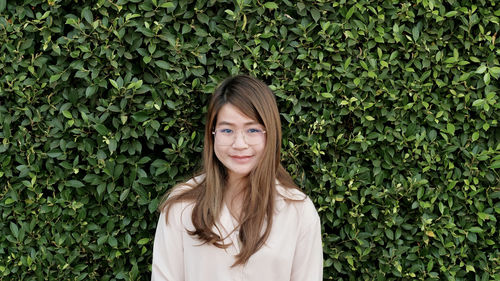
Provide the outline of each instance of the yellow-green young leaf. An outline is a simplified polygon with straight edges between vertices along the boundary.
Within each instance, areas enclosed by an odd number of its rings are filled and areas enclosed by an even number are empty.
[[[490,73],[489,72],[487,73],[483,76],[483,80],[486,85],[489,85],[490,83],[490,79],[491,79],[490,77]]]
[[[360,65],[366,70],[368,70],[369,69],[367,64],[363,61],[360,61]]]
[[[352,59],[351,59],[350,55],[346,60],[344,64],[344,69],[347,69],[348,68],[350,64]]]
[[[447,12],[445,15],[445,17],[451,17],[455,16],[458,12],[456,11],[449,11],[451,12]]]
[[[500,67],[496,66],[494,67],[492,67],[488,69],[488,70],[491,75],[492,76],[497,79],[500,77]]]
[[[158,7],[165,8],[174,8],[175,6],[175,4],[171,2],[167,2],[160,4],[160,6]]]
[[[360,84],[361,80],[359,77],[356,77],[353,81],[353,83],[357,86]]]
[[[126,115],[120,115],[120,119],[123,125],[127,122],[128,118],[128,116]]]
[[[480,74],[484,73],[487,69],[486,65],[482,65],[478,67],[476,71],[476,73]]]
[[[58,80],[60,79],[58,78],[60,78],[62,74],[60,72],[59,74],[55,74],[51,76],[49,82],[52,83]]]
[[[447,126],[447,132],[452,135],[454,135],[455,131],[455,127],[452,123],[448,123]]]
[[[477,214],[480,219],[483,220],[489,220],[490,218],[490,216],[486,213],[479,212],[478,214]]]
[[[369,121],[374,121],[375,119],[375,118],[369,115],[366,115],[365,118]]]
[[[468,272],[472,272],[470,271],[475,272],[475,270],[473,266],[471,265],[466,265],[466,271]]]
[[[140,239],[137,243],[138,245],[142,245],[146,244],[151,240],[148,238],[144,238]]]
[[[65,110],[61,112],[63,113],[62,114],[67,118],[72,119],[73,117],[71,113],[69,111]]]
[[[477,140],[479,137],[479,133],[478,132],[474,132],[472,136],[472,140],[473,142]]]
[[[483,231],[483,229],[479,227],[472,227],[468,229],[469,232],[478,233],[482,233]]]
[[[114,88],[119,89],[119,87],[116,81],[112,79],[109,79],[109,81],[112,85]]]
[[[264,5],[265,8],[270,9],[277,9],[278,7],[278,5],[274,2],[266,2]]]

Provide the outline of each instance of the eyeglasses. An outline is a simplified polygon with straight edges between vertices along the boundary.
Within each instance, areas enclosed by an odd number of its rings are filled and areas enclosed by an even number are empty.
[[[232,145],[236,139],[237,132],[241,130],[236,130],[225,128],[221,129],[215,129],[212,133],[215,137],[216,143],[220,145]],[[249,145],[255,145],[263,142],[266,131],[260,128],[250,128],[242,130],[242,134],[245,142]]]

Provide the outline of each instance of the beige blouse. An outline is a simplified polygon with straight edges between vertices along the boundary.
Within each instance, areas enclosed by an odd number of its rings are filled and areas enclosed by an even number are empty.
[[[321,229],[319,216],[311,200],[298,190],[285,189],[277,184],[276,211],[271,231],[267,241],[264,246],[251,256],[245,265],[231,267],[239,250],[238,230],[233,231],[238,224],[224,205],[218,225],[221,237],[227,237],[224,243],[231,244],[227,249],[221,249],[209,244],[204,244],[195,237],[188,234],[186,229],[194,230],[191,220],[192,203],[175,203],[170,210],[168,224],[165,221],[165,214],[161,212],[156,231],[153,252],[152,281],[230,281],[322,281],[322,253]],[[295,199],[306,199],[301,201],[289,201],[284,198]]]

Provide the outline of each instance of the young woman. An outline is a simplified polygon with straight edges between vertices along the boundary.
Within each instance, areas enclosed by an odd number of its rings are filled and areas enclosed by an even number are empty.
[[[227,281],[231,280],[260,281],[322,281],[322,249],[320,220],[311,200],[299,190],[280,163],[281,123],[274,95],[266,84],[250,76],[240,75],[225,80],[216,90],[209,104],[205,130],[202,172],[190,181],[176,186],[159,208],[161,212],[155,236],[153,254],[152,281]]]

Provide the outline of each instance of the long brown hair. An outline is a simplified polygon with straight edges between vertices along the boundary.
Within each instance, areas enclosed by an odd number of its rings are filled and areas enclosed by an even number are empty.
[[[214,151],[214,138],[212,133],[217,120],[217,115],[222,106],[229,103],[236,107],[244,114],[262,124],[266,131],[266,145],[260,161],[249,174],[247,185],[244,191],[244,197],[241,214],[239,221],[240,225],[239,234],[241,249],[233,266],[246,263],[250,257],[262,247],[269,236],[273,222],[273,213],[275,209],[276,180],[285,188],[297,189],[292,179],[280,163],[281,131],[281,122],[274,94],[265,83],[253,77],[245,75],[239,75],[225,79],[215,91],[210,101],[207,114],[204,139],[203,164],[200,180],[191,184],[190,188],[174,193],[167,193],[158,210],[167,212],[173,204],[182,201],[194,202],[191,220],[196,230],[187,231],[206,243],[210,243],[223,249],[230,246],[223,243],[224,238],[211,231],[220,215],[224,200],[227,172],[225,167],[216,157]],[[187,185],[183,183],[176,187]]]

